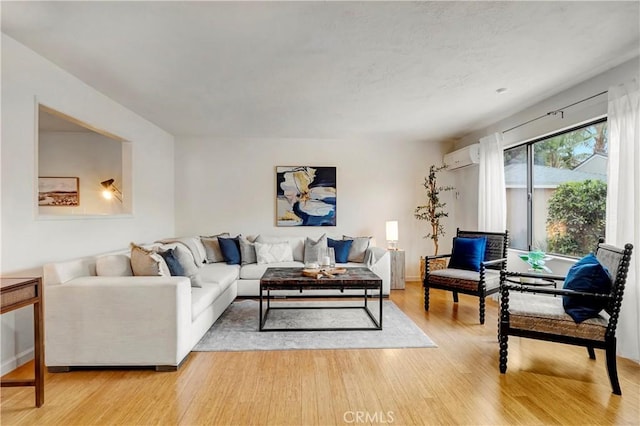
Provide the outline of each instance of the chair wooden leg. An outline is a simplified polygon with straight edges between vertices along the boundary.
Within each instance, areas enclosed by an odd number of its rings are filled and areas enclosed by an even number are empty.
[[[616,347],[616,340],[614,337],[613,340],[608,343],[606,349],[605,348],[606,354],[607,368],[610,381],[611,382],[612,392],[617,395],[621,395],[621,390],[617,374]]]
[[[485,309],[486,305],[484,296],[480,296],[479,299],[479,316],[480,324],[484,324],[485,322]]]
[[[458,303],[458,293],[457,291],[453,291],[452,293],[453,295],[453,299],[454,303]]]
[[[424,286],[424,307],[425,311],[429,311],[429,288],[428,286]]]
[[[501,330],[499,337],[499,345],[500,349],[499,352],[500,360],[499,369],[502,374],[506,373],[507,367],[508,345],[508,334],[501,332],[505,329],[502,325]]]
[[[593,347],[587,347],[588,354],[590,359],[594,359],[595,361],[596,357],[595,354],[594,349]]]

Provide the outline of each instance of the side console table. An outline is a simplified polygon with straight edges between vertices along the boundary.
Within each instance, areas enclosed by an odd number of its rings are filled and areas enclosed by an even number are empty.
[[[405,254],[404,250],[389,250],[391,258],[391,289],[405,289]]]
[[[6,380],[1,380],[0,387],[35,386],[35,404],[37,408],[44,404],[44,347],[42,291],[42,281],[40,277],[36,278],[0,278],[0,304],[1,306],[0,315],[29,305],[33,305],[34,315],[34,347],[35,357],[34,361],[35,369],[35,378],[31,380],[18,379]]]

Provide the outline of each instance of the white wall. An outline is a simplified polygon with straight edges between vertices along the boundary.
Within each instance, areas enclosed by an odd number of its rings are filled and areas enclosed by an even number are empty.
[[[1,253],[0,272],[2,276],[41,274],[41,266],[47,262],[100,253],[126,247],[130,241],[148,242],[174,233],[174,187],[173,136],[101,94],[50,62],[3,34],[2,39],[2,93],[1,172],[2,202]],[[34,196],[36,190],[36,129],[37,101],[99,129],[106,130],[131,142],[133,153],[133,215],[49,220],[37,220]],[[31,358],[33,345],[31,312],[28,307],[2,316],[1,367],[2,374]]]
[[[330,236],[374,236],[378,246],[386,247],[385,224],[386,220],[399,220],[399,247],[406,250],[406,272],[408,279],[417,279],[419,275],[419,256],[433,253],[431,242],[421,238],[426,232],[426,223],[415,220],[413,213],[416,206],[424,202],[425,194],[422,183],[430,165],[441,163],[443,150],[440,144],[428,144],[420,142],[377,142],[353,140],[302,140],[280,139],[274,140],[178,138],[176,142],[176,230],[179,235],[198,234],[214,234],[227,231],[234,234],[319,235],[325,232]],[[297,165],[320,166],[337,166],[337,227],[297,227],[287,228],[275,226],[275,166],[292,166]],[[450,249],[452,233],[450,231],[442,244],[442,250]]]

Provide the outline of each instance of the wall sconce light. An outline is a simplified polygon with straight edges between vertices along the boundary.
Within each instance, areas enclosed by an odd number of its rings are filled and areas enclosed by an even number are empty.
[[[398,221],[386,221],[386,238],[388,242],[388,250],[397,250],[398,234]]]
[[[104,188],[102,194],[105,199],[110,199],[114,196],[118,201],[122,202],[122,193],[114,184],[114,179],[112,178],[101,182],[101,186]]]

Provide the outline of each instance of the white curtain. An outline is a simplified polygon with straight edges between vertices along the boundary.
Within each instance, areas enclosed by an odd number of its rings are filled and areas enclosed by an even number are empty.
[[[496,133],[480,139],[480,145],[479,149],[480,157],[479,167],[478,196],[478,230],[489,232],[504,232],[506,228],[506,195],[504,171],[504,159],[502,139],[502,133]]]
[[[634,251],[627,278],[617,334],[619,356],[620,355],[640,362],[640,265],[638,254],[640,250],[640,95],[638,80],[634,78],[632,82],[609,88],[608,95],[609,99],[608,110],[609,148],[608,181],[606,224],[606,237],[607,243],[620,247],[627,243],[634,244]]]

